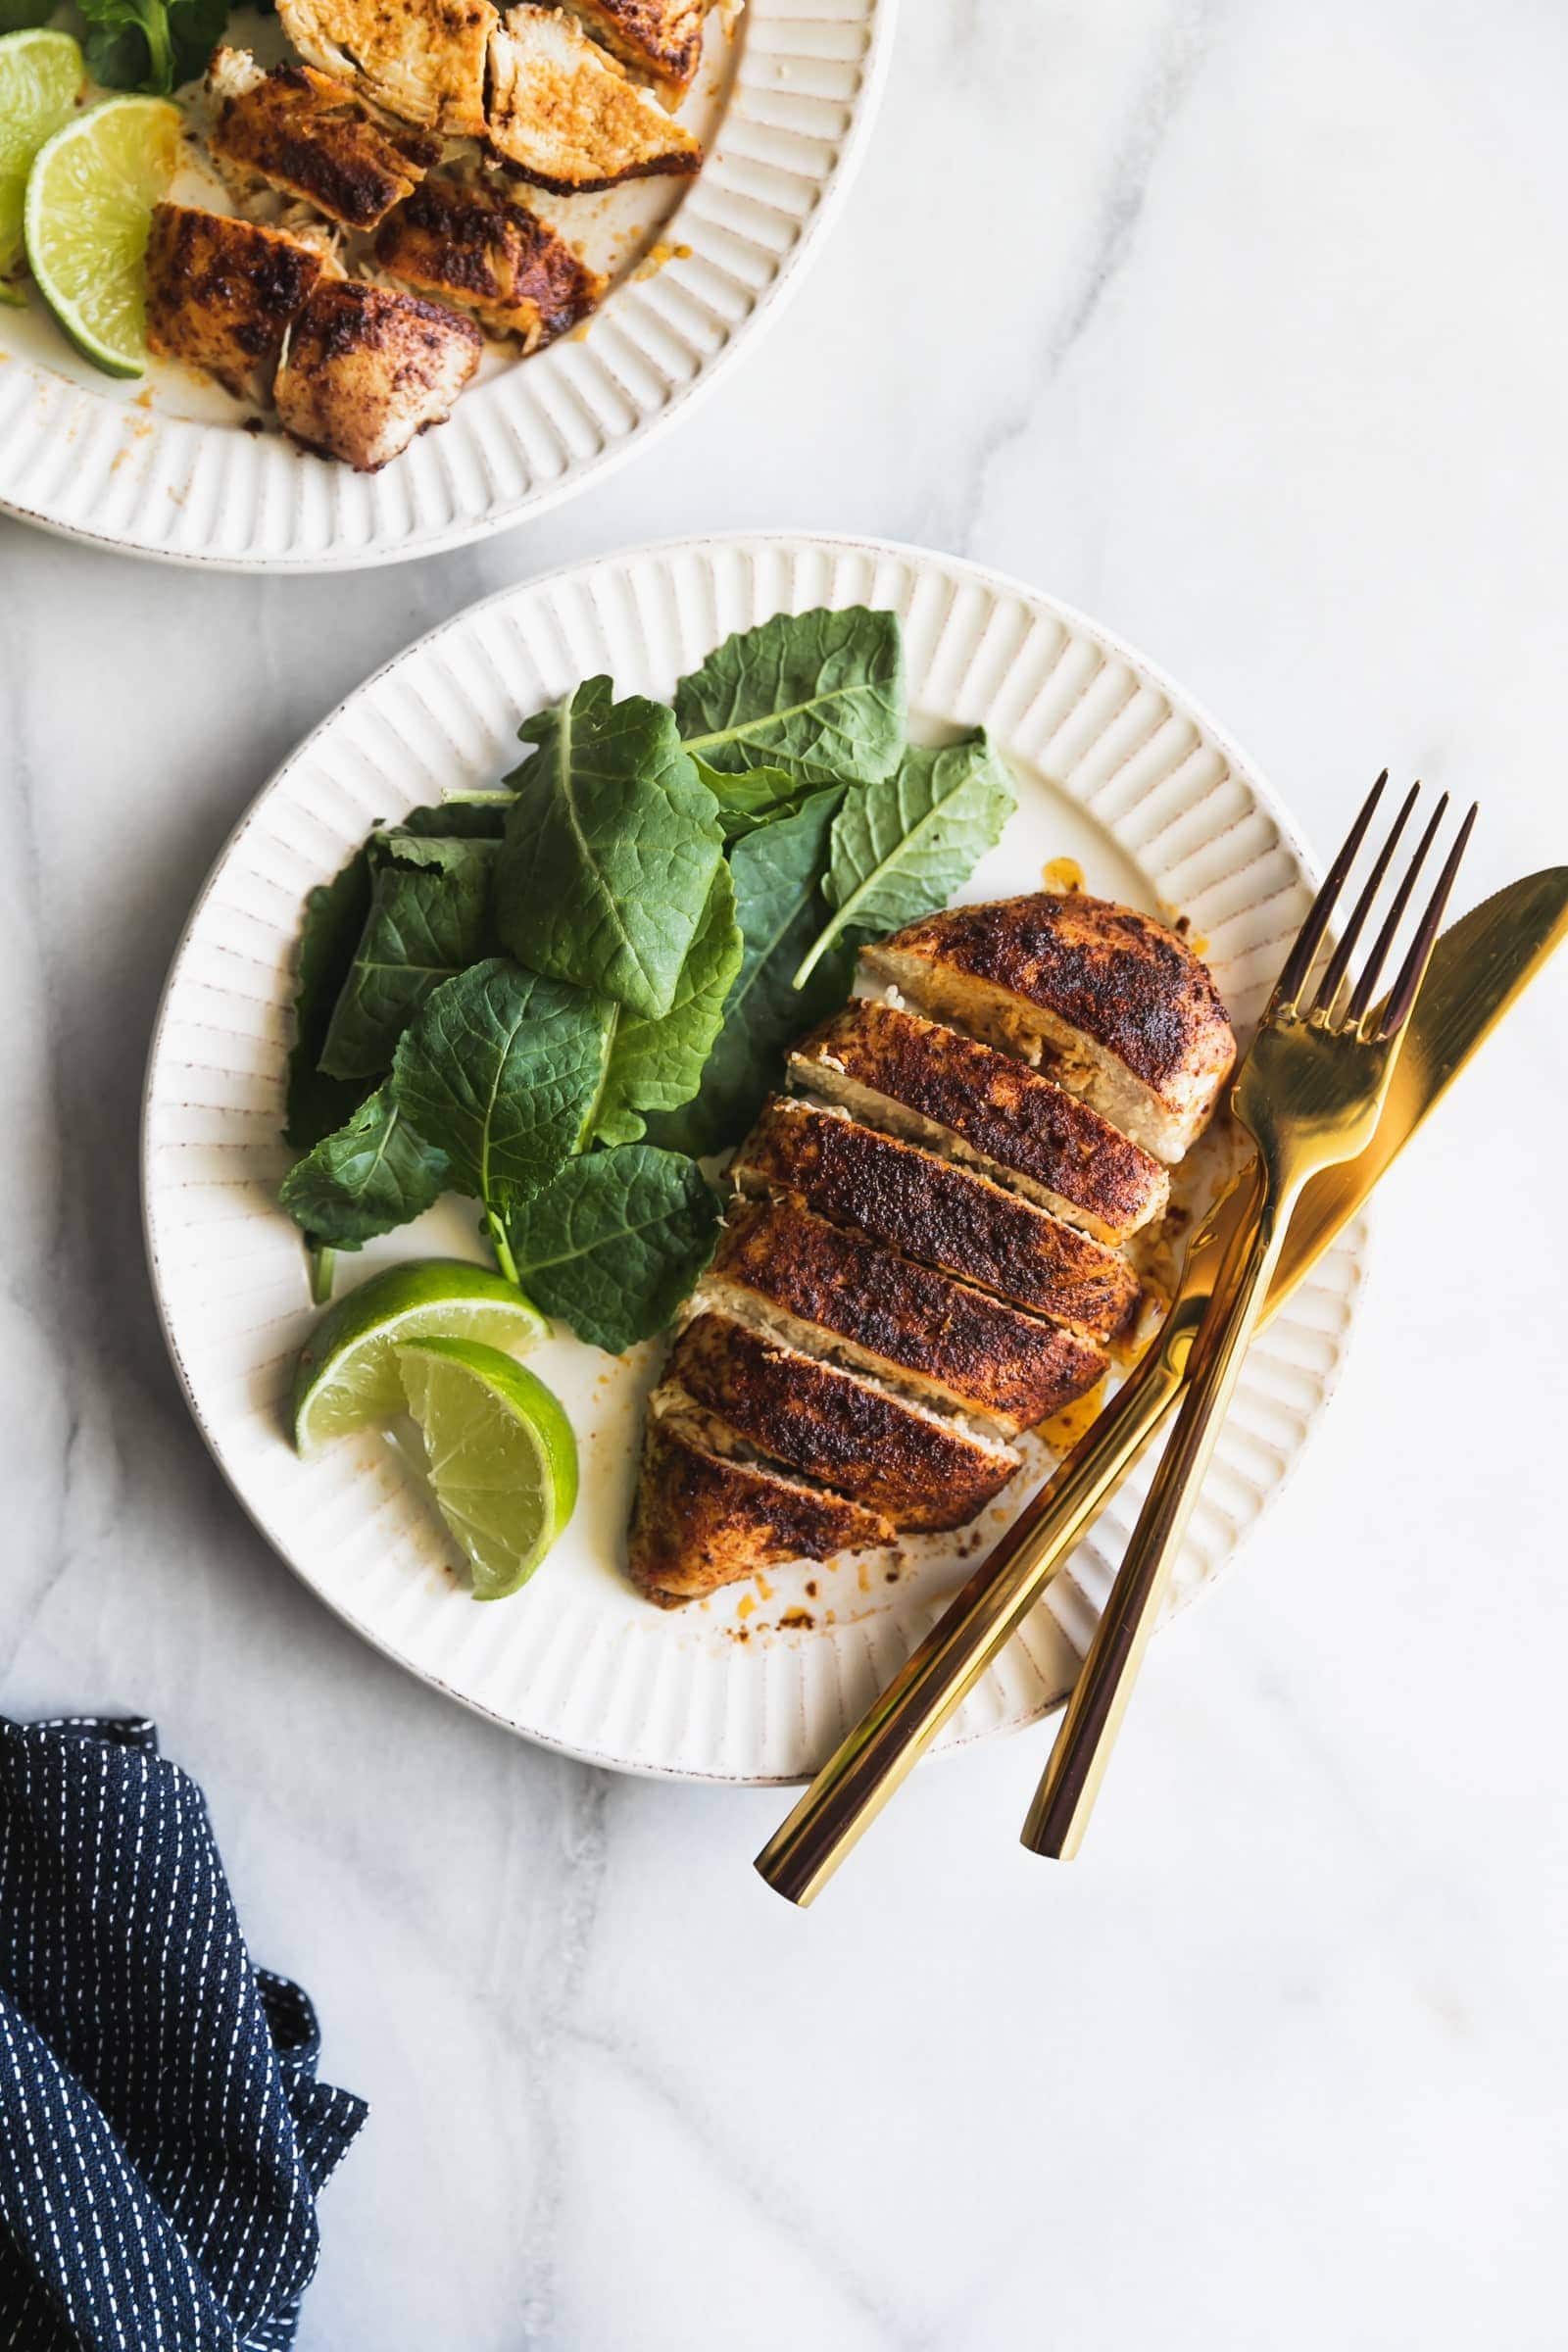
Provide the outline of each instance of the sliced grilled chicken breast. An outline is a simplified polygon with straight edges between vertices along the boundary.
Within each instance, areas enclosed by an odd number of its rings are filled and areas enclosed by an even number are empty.
[[[730,1173],[743,1192],[787,1192],[832,1222],[855,1226],[871,1237],[1103,1342],[1126,1325],[1139,1297],[1139,1279],[1121,1257],[1032,1201],[949,1159],[802,1101],[774,1096],[736,1157]]]
[[[288,333],[321,275],[320,256],[282,232],[206,211],[162,202],[153,211],[146,256],[146,318],[149,348],[210,373],[239,399],[264,390]]]
[[[1010,1439],[1087,1392],[1107,1368],[1103,1352],[1080,1335],[1045,1322],[820,1218],[789,1200],[746,1203],[730,1220],[700,1295],[701,1300],[748,1320],[759,1316],[801,1352],[835,1355],[941,1404],[984,1418]]]
[[[789,1068],[796,1083],[844,1104],[857,1118],[970,1160],[1103,1242],[1118,1243],[1166,1209],[1170,1178],[1158,1160],[1108,1123],[1094,1108],[1011,1055],[899,1007],[859,999],[814,1032],[792,1054]]]
[[[567,0],[573,12],[600,41],[637,74],[653,80],[668,105],[677,105],[689,88],[697,71],[710,0]]]
[[[534,352],[587,316],[602,297],[607,284],[547,222],[487,185],[435,175],[422,183],[382,224],[374,248],[381,270],[423,293],[454,302],[472,312],[493,333],[519,335],[525,352]]]
[[[884,1518],[855,1502],[746,1458],[733,1432],[670,1387],[658,1390],[651,1400],[642,1470],[628,1539],[628,1565],[633,1582],[654,1601],[669,1607],[773,1565],[806,1559],[826,1560],[843,1549],[872,1549],[893,1541],[895,1532]]]
[[[208,67],[207,89],[215,107],[208,147],[225,177],[243,191],[263,183],[305,200],[330,220],[355,229],[373,229],[440,158],[440,141],[425,132],[393,129],[373,120],[346,84],[304,65],[286,63],[265,72],[249,52],[220,46]]]
[[[490,38],[488,138],[495,155],[527,181],[562,194],[607,188],[640,176],[696,173],[703,162],[700,141],[678,123],[566,15],[555,9],[526,4],[513,7]]]
[[[288,37],[308,62],[348,84],[356,94],[404,122],[447,135],[483,138],[486,128],[484,98],[488,42],[499,18],[489,0],[277,0],[279,19]]]
[[[1036,1061],[1161,1161],[1176,1163],[1205,1127],[1237,1055],[1235,1035],[1208,971],[1175,931],[1134,909],[1086,895],[1043,893],[939,912],[861,952],[864,963],[925,1008]]]
[[[479,363],[484,341],[473,321],[433,303],[357,281],[323,278],[318,283],[292,328],[287,352],[277,373],[273,395],[281,423],[298,440],[362,471],[375,471],[406,448],[417,433],[444,419]]]
[[[759,1450],[884,1515],[902,1530],[945,1530],[961,1526],[1010,1479],[1020,1459],[1010,1447],[971,1432],[845,1369],[793,1349],[770,1333],[710,1310],[698,1315],[679,1335],[666,1377],[706,1408],[719,1416]]]

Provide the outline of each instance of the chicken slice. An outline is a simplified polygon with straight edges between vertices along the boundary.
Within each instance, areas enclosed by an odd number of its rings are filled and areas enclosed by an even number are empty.
[[[842,1231],[790,1201],[749,1202],[730,1219],[697,1302],[762,1324],[801,1352],[834,1355],[939,1405],[986,1420],[1009,1440],[1086,1393],[1108,1368],[1104,1352],[1080,1335],[1038,1319],[861,1237]]]
[[[440,142],[426,133],[393,130],[375,122],[344,84],[307,66],[288,63],[265,73],[249,52],[220,46],[209,65],[206,85],[214,107],[209,146],[215,162],[241,190],[261,182],[306,201],[330,220],[350,228],[371,230],[440,158]]]
[[[321,275],[321,258],[288,235],[241,220],[163,202],[153,209],[146,258],[147,340],[152,351],[183,362],[214,376],[239,399],[264,391],[289,329]]]
[[[376,261],[385,271],[419,290],[464,305],[495,334],[518,334],[527,353],[534,352],[587,316],[603,296],[607,281],[588,267],[554,229],[530,211],[481,184],[435,176],[425,181],[382,225],[375,245]]]
[[[472,320],[416,297],[355,281],[321,279],[295,323],[274,385],[279,420],[296,439],[362,471],[375,471],[401,453],[416,434],[444,420],[479,363],[484,340]]]
[[[643,1462],[628,1539],[628,1566],[632,1580],[648,1597],[667,1608],[766,1568],[805,1559],[824,1560],[847,1548],[871,1549],[892,1543],[895,1532],[886,1520],[859,1505],[748,1459],[734,1434],[669,1385],[656,1390],[651,1401]]]
[[[771,1334],[726,1314],[708,1310],[686,1325],[675,1345],[665,1376],[705,1408],[717,1415],[758,1450],[883,1515],[903,1530],[949,1530],[962,1525],[999,1492],[1020,1465],[1017,1452],[841,1367],[795,1350]]]
[[[701,55],[705,22],[711,0],[568,0],[569,7],[599,40],[635,73],[652,80],[669,106],[678,105],[694,80]]]
[[[954,1161],[800,1100],[774,1096],[737,1154],[730,1173],[743,1192],[786,1192],[834,1223],[856,1226],[868,1236],[1103,1342],[1123,1328],[1138,1302],[1140,1280],[1123,1258],[1025,1198]]]
[[[561,194],[607,188],[642,175],[693,175],[702,166],[702,146],[564,14],[547,7],[520,5],[511,9],[490,39],[489,141],[496,155],[522,178]]]
[[[486,132],[484,94],[488,43],[499,17],[489,0],[278,0],[278,17],[291,41],[309,63],[350,84],[358,96],[403,121],[433,132],[480,139]]]
[[[1084,895],[1044,893],[939,912],[861,952],[866,964],[922,1006],[1039,1063],[1162,1161],[1177,1162],[1207,1124],[1236,1057],[1236,1039],[1207,968],[1174,931],[1135,909]]]
[[[791,1056],[790,1070],[797,1083],[846,1105],[856,1117],[971,1161],[1102,1242],[1116,1244],[1164,1211],[1169,1198],[1169,1174],[1153,1156],[1108,1124],[1095,1109],[1011,1055],[899,1007],[858,999],[809,1036]]]

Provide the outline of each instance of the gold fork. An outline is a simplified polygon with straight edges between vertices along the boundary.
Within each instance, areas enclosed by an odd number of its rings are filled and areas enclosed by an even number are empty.
[[[1443,795],[1409,864],[1364,966],[1346,999],[1350,964],[1420,792],[1411,787],[1313,995],[1306,994],[1328,927],[1384,792],[1385,770],[1354,822],[1296,941],[1233,1088],[1232,1111],[1257,1148],[1249,1213],[1236,1223],[1195,1348],[1196,1371],[1067,1708],[1023,1832],[1023,1843],[1048,1857],[1069,1858],[1078,1850],[1253,1329],[1261,1315],[1295,1203],[1313,1175],[1356,1156],[1371,1142],[1477,810],[1465,817],[1386,1004],[1372,1011],[1376,987],[1448,803]]]

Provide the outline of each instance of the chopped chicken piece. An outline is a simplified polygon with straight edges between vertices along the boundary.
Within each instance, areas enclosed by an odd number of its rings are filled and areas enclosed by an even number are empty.
[[[931,1402],[986,1419],[1010,1440],[1086,1393],[1107,1370],[1104,1353],[1082,1336],[1039,1319],[860,1237],[842,1231],[789,1201],[748,1203],[730,1218],[698,1301],[762,1324],[802,1352],[827,1353],[912,1391]]]
[[[482,138],[486,130],[484,103],[487,47],[499,16],[489,0],[278,0],[278,16],[289,38],[310,63],[351,84],[357,95],[404,122],[450,135]]]
[[[290,236],[244,220],[169,203],[154,207],[146,255],[147,336],[150,349],[211,373],[239,399],[261,393],[283,346],[285,335],[321,274],[321,259]]]
[[[834,1112],[776,1096],[738,1153],[730,1173],[746,1193],[788,1193],[832,1222],[845,1225],[1103,1342],[1127,1323],[1140,1295],[1139,1279],[1123,1258],[1038,1205],[976,1172]]]
[[[635,73],[652,80],[668,105],[677,105],[694,80],[701,55],[705,22],[711,0],[567,0],[572,11],[605,45]]]
[[[1079,1100],[1015,1057],[899,1007],[858,999],[807,1039],[790,1059],[796,1082],[846,1105],[857,1118],[970,1160],[1104,1243],[1118,1243],[1163,1212],[1169,1200],[1169,1175],[1160,1163]]]
[[[391,129],[373,120],[346,85],[309,67],[288,62],[265,73],[249,53],[220,46],[210,63],[206,83],[215,107],[209,145],[215,162],[243,187],[260,181],[304,200],[342,226],[372,230],[440,158],[441,142],[428,133]]]
[[[472,311],[492,333],[520,335],[526,353],[537,350],[587,316],[603,296],[607,281],[590,269],[545,220],[484,185],[432,176],[383,223],[375,243],[376,261],[385,271],[421,291],[456,302]]]
[[[417,433],[444,419],[479,363],[484,341],[473,321],[421,299],[354,281],[323,279],[318,283],[295,324],[274,387],[279,419],[296,439],[362,471],[375,471],[399,455]]]
[[[565,15],[546,6],[518,5],[510,10],[490,40],[489,142],[496,155],[522,178],[562,194],[607,188],[640,176],[696,173],[702,163],[702,146]],[[279,0],[285,9],[301,0]]]
[[[651,1600],[669,1607],[768,1567],[804,1559],[824,1560],[847,1548],[870,1549],[893,1542],[894,1530],[878,1513],[746,1458],[732,1431],[667,1387],[652,1399],[640,1483],[629,1537],[628,1566],[633,1580]]]
[[[1137,910],[1085,895],[1041,894],[941,911],[861,952],[867,964],[923,1007],[1036,1062],[1163,1162],[1178,1162],[1206,1125],[1236,1058],[1236,1041],[1221,1000],[1205,967],[1176,933]]]
[[[904,1530],[950,1530],[966,1522],[1006,1483],[1020,1463],[1012,1447],[980,1436],[849,1370],[794,1350],[769,1333],[725,1314],[706,1311],[687,1324],[675,1344],[665,1378],[722,1419],[759,1451],[880,1513]]]

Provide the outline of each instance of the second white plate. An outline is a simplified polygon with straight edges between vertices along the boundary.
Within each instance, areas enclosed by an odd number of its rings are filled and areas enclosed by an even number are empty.
[[[171,363],[153,361],[142,382],[116,383],[74,357],[34,292],[25,310],[0,309],[0,509],[64,533],[150,558],[232,569],[299,572],[373,565],[450,548],[511,526],[568,497],[680,414],[776,312],[842,196],[875,110],[891,42],[896,0],[750,0],[731,36],[714,13],[697,84],[681,117],[706,140],[709,160],[695,181],[640,180],[606,196],[537,201],[616,283],[586,328],[523,362],[493,352],[450,417],[376,475],[365,475],[300,449],[211,383]],[[243,14],[229,35],[272,53],[278,38]]]
[[[145,1106],[143,1186],[153,1276],[173,1357],[200,1428],[243,1503],[279,1551],[342,1617],[412,1671],[518,1732],[613,1768],[751,1783],[808,1777],[892,1674],[964,1574],[977,1537],[924,1540],[895,1576],[870,1563],[774,1573],[669,1615],[641,1600],[621,1575],[623,1534],[656,1348],[616,1361],[562,1333],[528,1360],[566,1401],[583,1450],[582,1497],[572,1523],[535,1581],[512,1602],[479,1607],[455,1579],[443,1535],[378,1437],[343,1443],[308,1464],[293,1454],[281,1418],[293,1358],[313,1320],[299,1238],[274,1198],[289,1156],[280,1135],[294,954],[304,893],[334,874],[370,826],[451,790],[490,784],[513,761],[518,719],[601,670],[623,692],[665,694],[720,638],[779,611],[862,603],[895,609],[905,622],[912,719],[921,728],[985,725],[1015,770],[1020,807],[964,895],[981,899],[1036,888],[1048,863],[1075,858],[1091,890],[1188,915],[1238,1025],[1252,1023],[1311,895],[1303,855],[1262,780],[1179,689],[1090,622],[1027,589],[945,557],[820,537],[688,541],[599,561],[504,592],[438,628],[356,692],[288,761],[240,823],[204,890],[174,962],[153,1043]],[[1294,1462],[1339,1370],[1358,1288],[1364,1232],[1349,1230],[1252,1349],[1177,1570],[1180,1600],[1226,1563]],[[1145,1487],[1135,1476],[951,1727],[945,1745],[1017,1727],[1047,1711],[1069,1688]],[[378,1262],[434,1250],[476,1254],[472,1215],[453,1206],[339,1264],[340,1288]]]

